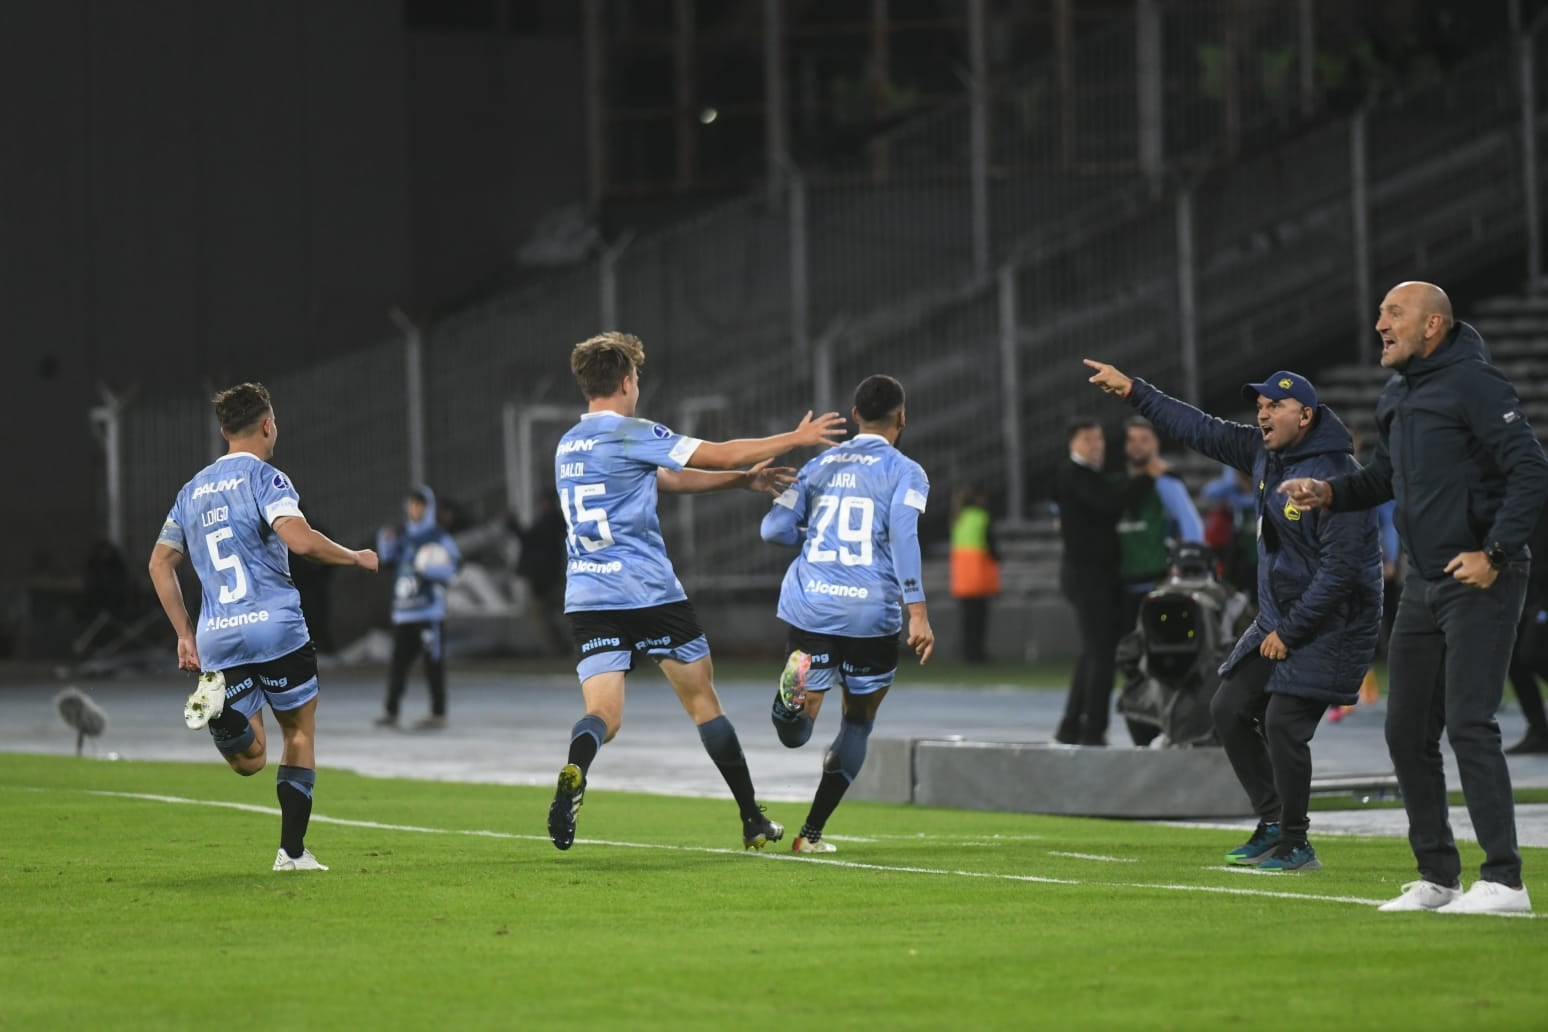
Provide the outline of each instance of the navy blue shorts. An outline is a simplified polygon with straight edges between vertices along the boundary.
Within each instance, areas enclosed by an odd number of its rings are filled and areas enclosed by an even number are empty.
[[[249,717],[261,711],[266,702],[278,713],[296,709],[315,698],[319,691],[316,652],[313,643],[309,641],[290,654],[268,661],[225,668],[221,672],[226,681],[226,705]]]

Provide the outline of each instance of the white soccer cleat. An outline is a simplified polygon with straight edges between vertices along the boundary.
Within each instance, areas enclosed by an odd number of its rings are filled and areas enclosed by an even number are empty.
[[[293,858],[288,855],[283,848],[279,848],[273,867],[273,871],[296,871],[311,870],[326,871],[330,869],[323,865],[312,855],[308,849],[303,849],[301,856]]]
[[[1448,914],[1523,914],[1531,912],[1531,902],[1525,887],[1513,888],[1500,883],[1481,880],[1449,903],[1439,908],[1436,912]]]
[[[184,710],[185,722],[189,729],[198,730],[205,728],[211,720],[223,713],[226,691],[226,681],[221,671],[207,671],[200,674],[195,688],[186,701]]]
[[[1463,894],[1459,888],[1450,888],[1424,880],[1404,883],[1402,895],[1379,906],[1378,910],[1387,912],[1410,911],[1435,911],[1460,898]]]
[[[831,853],[837,851],[836,846],[824,839],[811,840],[803,837],[797,837],[792,844],[792,851],[796,853]]]

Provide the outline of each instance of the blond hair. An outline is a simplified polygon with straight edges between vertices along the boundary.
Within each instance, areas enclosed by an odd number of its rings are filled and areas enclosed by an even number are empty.
[[[608,331],[592,337],[574,346],[571,358],[571,367],[581,391],[587,399],[608,397],[618,392],[625,378],[644,364],[645,354],[642,342],[636,336],[616,331]]]

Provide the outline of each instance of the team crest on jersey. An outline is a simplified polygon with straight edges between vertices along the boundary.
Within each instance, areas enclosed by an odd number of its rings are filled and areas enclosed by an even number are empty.
[[[654,424],[652,427],[652,435],[658,439],[665,440],[673,437],[673,432],[665,426],[660,424]]]
[[[1302,513],[1292,502],[1287,501],[1283,509],[1283,513],[1287,520],[1294,521],[1300,521]]]
[[[281,491],[286,491],[291,490],[291,486],[284,474],[276,473],[272,479],[272,484],[275,489]]]

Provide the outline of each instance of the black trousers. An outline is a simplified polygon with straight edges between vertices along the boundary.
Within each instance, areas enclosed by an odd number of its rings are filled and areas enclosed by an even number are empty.
[[[986,597],[958,598],[961,614],[962,628],[962,649],[963,661],[971,664],[984,663],[987,659],[986,642],[990,599]]]
[[[1061,578],[1063,592],[1074,609],[1081,645],[1063,716],[1056,735],[1057,740],[1069,744],[1105,744],[1115,672],[1114,654],[1120,634],[1119,625],[1122,609],[1121,589],[1116,578],[1082,577],[1077,573],[1066,572]]]
[[[1543,604],[1525,605],[1508,670],[1508,677],[1528,725],[1530,731],[1542,737],[1548,737],[1548,716],[1545,712],[1543,698],[1538,683],[1539,678],[1548,680],[1548,621],[1539,622],[1538,615],[1546,608]]]
[[[423,653],[431,701],[431,715],[445,717],[447,706],[443,621],[425,621],[399,624],[394,627],[394,644],[390,667],[385,710],[388,715],[397,716],[405,689],[407,674],[414,663]]]
[[[1409,839],[1421,876],[1438,884],[1451,886],[1460,882],[1460,859],[1449,822],[1444,772],[1439,743],[1443,728],[1455,753],[1469,814],[1486,857],[1479,875],[1484,880],[1519,886],[1521,863],[1517,845],[1512,788],[1496,717],[1525,595],[1528,563],[1510,563],[1486,591],[1469,587],[1449,578],[1425,580],[1411,568],[1400,599],[1389,649],[1389,697],[1385,732],[1410,824]]]
[[[1309,745],[1329,703],[1266,691],[1274,663],[1260,655],[1253,655],[1222,681],[1210,704],[1214,725],[1234,771],[1261,821],[1280,824],[1284,842],[1305,843],[1309,824],[1308,813],[1312,767]]]

